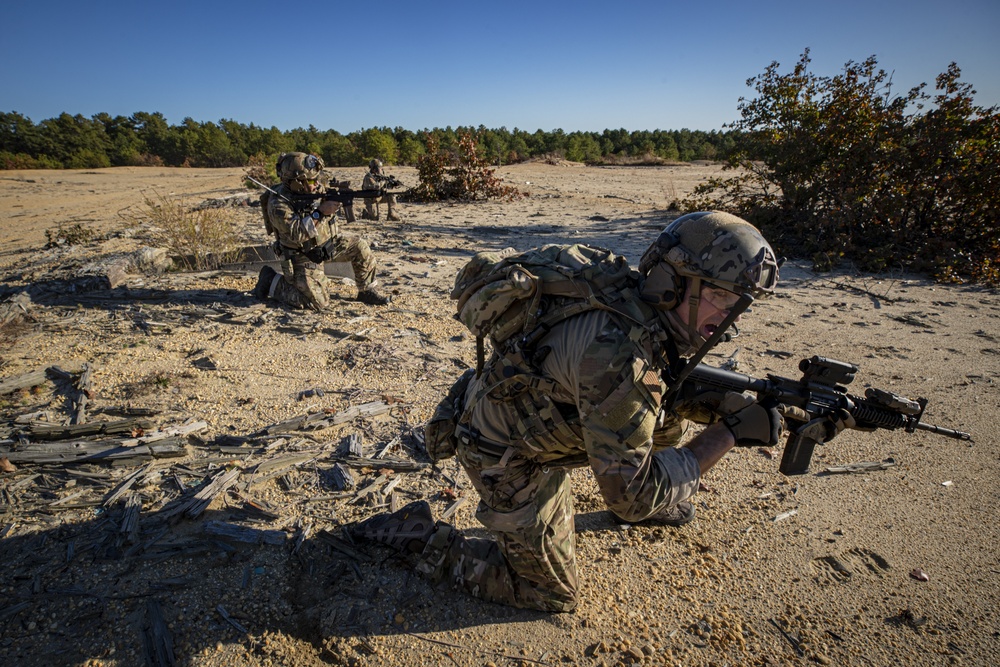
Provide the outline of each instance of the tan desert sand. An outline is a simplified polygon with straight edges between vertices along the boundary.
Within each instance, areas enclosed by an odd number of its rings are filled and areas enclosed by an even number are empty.
[[[91,369],[87,422],[120,420],[140,409],[150,423],[129,438],[187,424],[186,457],[97,463],[18,464],[0,476],[0,663],[12,666],[175,664],[197,666],[288,665],[1000,665],[1000,454],[996,424],[1000,403],[1000,300],[996,291],[967,285],[940,285],[908,273],[817,272],[793,258],[783,266],[778,293],[742,319],[741,336],[708,355],[715,366],[733,357],[744,374],[797,377],[798,360],[818,354],[860,365],[851,393],[874,387],[929,400],[924,420],[972,433],[971,444],[917,431],[848,432],[816,452],[809,474],[787,477],[778,472],[780,448],[735,450],[704,478],[695,522],[679,529],[621,525],[608,514],[586,469],[574,472],[582,601],[575,614],[551,615],[496,606],[428,585],[399,558],[376,546],[352,547],[340,539],[340,526],[378,511],[393,493],[400,504],[421,497],[459,526],[482,535],[474,516],[476,497],[453,459],[436,469],[427,464],[415,436],[452,380],[475,360],[475,346],[452,316],[451,283],[458,268],[475,250],[579,242],[612,248],[634,261],[674,214],[667,206],[719,168],[706,164],[647,168],[536,164],[502,167],[498,174],[530,195],[514,202],[403,204],[404,221],[345,225],[374,243],[380,263],[379,282],[395,299],[381,308],[356,303],[353,286],[337,281],[328,313],[295,312],[254,300],[252,272],[130,272],[115,289],[94,289],[78,277],[97,262],[127,255],[153,242],[141,201],[152,192],[181,198],[191,205],[242,194],[241,170],[131,168],[0,172],[0,302],[28,293],[22,314],[1,330],[0,382],[55,365],[65,373],[0,397],[5,439],[38,420],[68,425],[76,396],[72,379]],[[349,468],[356,485],[342,492],[335,472],[353,435],[370,463]],[[266,242],[258,209],[230,208],[247,244]],[[87,244],[46,248],[46,232],[79,224],[95,235]],[[191,500],[204,481],[228,475],[233,484],[202,506]],[[318,420],[269,438],[267,428],[306,415]],[[885,463],[882,469],[847,475],[826,471],[858,463]],[[333,170],[360,184],[362,169]],[[415,169],[389,170],[412,185]]]

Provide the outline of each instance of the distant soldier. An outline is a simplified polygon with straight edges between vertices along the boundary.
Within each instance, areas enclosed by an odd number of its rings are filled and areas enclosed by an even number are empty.
[[[379,199],[371,198],[365,198],[365,208],[361,215],[362,219],[374,220],[378,221],[380,217],[379,202],[387,204],[387,221],[398,221],[402,219],[394,213],[395,198],[394,194],[386,192]],[[362,189],[367,190],[386,188],[398,183],[393,177],[384,175],[382,169],[382,162],[377,159],[371,159],[369,165],[369,170],[365,175],[363,180]]]
[[[339,235],[334,218],[340,202],[317,200],[319,204],[304,212],[295,212],[289,201],[294,195],[323,193],[327,187],[321,158],[306,153],[294,152],[281,154],[276,168],[281,182],[264,201],[266,222],[277,237],[276,250],[280,253],[283,276],[267,266],[262,269],[253,294],[262,300],[269,298],[297,308],[324,309],[329,303],[328,282],[322,265],[326,262],[349,261],[352,265],[358,290],[357,300],[372,305],[385,305],[391,298],[380,293],[374,286],[376,260],[367,242],[362,238]]]

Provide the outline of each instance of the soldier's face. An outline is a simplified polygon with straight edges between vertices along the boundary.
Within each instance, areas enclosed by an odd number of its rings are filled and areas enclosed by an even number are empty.
[[[301,194],[312,194],[318,191],[320,186],[318,180],[319,179],[303,179],[305,178],[292,181],[291,188],[294,192]]]
[[[703,338],[708,339],[714,333],[736,305],[739,299],[739,295],[727,290],[717,287],[703,286],[696,314],[697,322],[696,330]],[[692,296],[692,284],[689,283],[682,302],[678,305],[677,314],[684,324],[690,324],[690,305]],[[741,319],[737,315],[736,322]]]

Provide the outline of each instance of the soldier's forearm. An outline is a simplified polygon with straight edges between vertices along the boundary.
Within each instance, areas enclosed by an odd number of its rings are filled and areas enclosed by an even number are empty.
[[[700,434],[684,446],[692,451],[698,462],[702,475],[713,467],[735,445],[735,441],[729,429],[719,422],[708,427]]]

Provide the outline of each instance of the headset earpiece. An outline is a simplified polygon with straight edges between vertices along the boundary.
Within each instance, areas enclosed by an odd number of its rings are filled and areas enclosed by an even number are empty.
[[[644,277],[640,294],[643,301],[649,303],[659,310],[672,310],[679,304],[686,288],[686,281],[683,277],[678,275],[673,266],[666,262],[661,260],[651,267]]]

